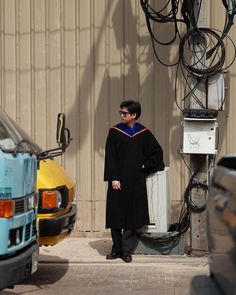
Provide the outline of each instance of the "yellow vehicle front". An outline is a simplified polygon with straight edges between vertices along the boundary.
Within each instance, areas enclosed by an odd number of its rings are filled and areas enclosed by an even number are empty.
[[[75,186],[73,182],[60,165],[52,159],[38,160],[39,165],[37,175],[37,185],[39,201],[38,204],[38,213],[37,217],[38,223],[38,235],[39,245],[54,245],[66,237],[72,230],[76,221],[77,215],[77,205],[72,204],[75,194]],[[34,154],[38,155],[43,151],[27,133],[12,120],[12,122],[16,127],[23,140],[27,142],[28,145]]]
[[[54,245],[66,237],[72,230],[76,221],[77,211],[76,205],[72,204],[75,192],[75,185],[63,169],[56,161],[48,159],[44,161],[40,161],[40,165],[37,176],[37,186],[39,195],[38,210],[39,241],[39,245]]]

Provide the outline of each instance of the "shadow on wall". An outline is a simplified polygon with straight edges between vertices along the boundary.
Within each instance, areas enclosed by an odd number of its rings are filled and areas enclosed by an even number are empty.
[[[141,36],[137,28],[138,19],[133,12],[130,2],[125,2],[119,1],[116,6],[112,18],[112,26],[114,33],[116,44],[116,48],[120,50],[123,62],[127,73],[117,77],[111,76],[108,69],[104,74],[98,99],[95,112],[94,124],[95,138],[95,149],[103,158],[105,142],[109,127],[120,121],[118,113],[120,102],[124,99],[129,98],[140,101],[142,105],[142,111],[141,122],[153,131],[157,131],[157,138],[163,147],[166,166],[169,165],[169,132],[163,133],[163,129],[167,130],[170,123],[169,129],[175,131],[171,133],[170,149],[173,155],[177,155],[177,145],[180,140],[179,132],[180,124],[179,116],[174,116],[174,95],[173,82],[171,78],[174,74],[174,69],[165,67],[158,63],[153,54],[153,49],[151,43],[151,39],[148,32],[146,36]],[[172,27],[171,25],[160,25],[158,28],[158,35],[162,40],[166,38]],[[161,54],[161,58],[171,64],[169,47],[167,48],[160,47],[156,50]],[[129,23],[124,23],[123,34],[119,31],[121,31],[120,16],[125,7],[125,18]],[[140,76],[140,69],[144,65],[146,70],[144,76]],[[104,110],[110,114],[108,121],[104,114]],[[157,84],[157,96],[155,96],[155,84]],[[153,117],[153,122],[150,127],[150,116]],[[169,85],[164,90],[162,85]],[[157,105],[157,113],[153,110]],[[103,132],[98,132],[103,126]],[[130,85],[132,81],[135,81],[134,85]],[[128,34],[125,27],[128,26]],[[162,6],[165,4],[162,0]],[[166,99],[167,103],[163,102]],[[177,128],[173,127],[177,125]]]
[[[74,118],[69,114],[76,112],[77,124],[77,130],[79,130],[77,150],[83,145],[89,131],[90,125],[93,120],[94,139],[94,148],[103,158],[106,138],[109,128],[120,120],[118,115],[119,105],[122,100],[126,98],[130,98],[140,100],[144,114],[146,109],[151,110],[155,116],[153,105],[161,106],[158,108],[158,117],[160,114],[160,119],[154,117],[153,120],[158,122],[158,126],[146,126],[152,129],[161,130],[169,124],[179,126],[179,117],[174,117],[173,113],[174,105],[174,94],[172,77],[174,69],[163,66],[157,62],[153,55],[153,50],[149,33],[145,36],[140,36],[137,27],[138,19],[133,12],[130,1],[109,1],[107,7],[102,23],[84,66],[84,71],[80,80],[80,86],[77,92],[77,103],[78,109],[72,108],[68,115],[68,126],[73,125],[69,118]],[[106,29],[108,20],[113,5],[116,5],[111,16],[111,25],[116,43],[116,47],[120,52],[121,59],[119,64],[120,70],[115,69],[120,75],[115,76],[110,70],[113,65],[110,61],[106,61],[110,66],[102,73],[103,77],[100,77],[99,66],[96,62],[95,56],[98,56]],[[158,25],[157,35],[161,40],[165,40],[172,31],[172,26],[167,24],[165,25]],[[168,132],[157,138],[164,148],[166,164],[168,165],[169,159],[168,153],[169,143],[169,135]],[[158,47],[157,50],[163,60],[170,64],[170,51],[169,47]],[[175,154],[177,149],[176,144],[179,140],[174,134],[170,142],[172,153]],[[93,89],[96,83],[96,78],[100,86],[100,91],[97,97],[93,98]],[[143,64],[147,70],[142,78],[140,75],[140,68]],[[94,102],[94,121],[90,116],[90,108]],[[150,113],[140,119],[145,126],[145,118],[150,119]],[[152,91],[157,83],[157,97]],[[122,23],[121,17],[123,14],[126,22]],[[111,48],[107,56],[112,56]],[[164,0],[160,3],[159,7],[164,5]],[[135,85],[131,85],[130,81],[135,81]],[[168,86],[163,89],[163,83]],[[163,100],[168,100],[168,103],[163,103]],[[173,118],[170,121],[168,115]],[[142,47],[141,51],[138,46]],[[107,118],[106,113],[110,116]],[[169,129],[173,129],[170,125]]]
[[[178,153],[178,149],[180,142],[180,116],[176,112],[176,108],[174,98],[174,86],[173,79],[175,72],[175,68],[166,67],[157,62],[154,56],[149,34],[142,36],[138,29],[138,18],[134,12],[130,1],[108,1],[107,6],[102,23],[94,36],[96,37],[85,62],[81,74],[80,83],[77,91],[76,106],[68,113],[68,126],[72,125],[71,118],[77,117],[77,123],[76,128],[78,137],[76,150],[81,150],[87,139],[89,134],[91,133],[93,147],[96,154],[91,161],[97,161],[97,155],[100,159],[104,159],[104,153],[105,143],[109,128],[120,121],[118,113],[120,102],[125,98],[130,98],[141,101],[143,112],[141,122],[153,131],[164,150],[164,159],[167,166],[169,166],[171,152],[173,159],[180,159]],[[106,61],[107,65],[103,64],[102,70],[96,58],[101,52],[101,45],[109,29],[110,40],[113,33],[116,44],[116,51],[120,52],[120,58],[118,63],[114,63],[110,60],[113,54],[111,47],[106,46]],[[172,25],[167,24],[163,25],[159,25],[156,29],[159,39],[165,41],[171,36],[173,29]],[[176,58],[170,55],[170,46],[166,47],[160,46],[156,49],[160,55],[161,59],[170,64]],[[103,185],[103,176],[102,165],[92,162],[92,169],[96,168],[94,180],[97,183],[92,186]],[[162,0],[157,3],[158,7],[164,7],[165,0]],[[94,118],[91,118],[90,113],[92,108],[94,111]],[[140,28],[147,31],[146,24],[144,28]],[[141,15],[143,13],[139,7]],[[92,201],[95,196],[91,196]],[[100,89],[97,95],[97,89]]]

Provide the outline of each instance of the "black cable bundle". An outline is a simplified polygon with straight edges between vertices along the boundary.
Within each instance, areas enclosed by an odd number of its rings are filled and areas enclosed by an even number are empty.
[[[235,60],[236,54],[234,54],[231,61],[225,67],[226,51],[224,43],[224,39],[226,38],[231,41],[234,48],[234,52],[236,53],[236,49],[232,39],[227,35],[233,24],[234,16],[236,13],[236,0],[221,0],[226,11],[225,24],[222,32],[215,29],[207,28],[198,28],[198,21],[199,15],[201,8],[202,0],[198,0],[198,3],[194,2],[197,0],[167,0],[163,7],[157,10],[154,9],[150,4],[150,0],[140,0],[141,6],[145,14],[148,31],[149,31],[155,56],[160,63],[165,66],[177,66],[176,75],[176,80],[179,79],[179,70],[181,70],[184,79],[186,83],[184,98],[181,100],[185,103],[186,99],[191,96],[200,106],[202,108],[207,108],[197,96],[196,91],[201,83],[205,83],[207,88],[207,83],[208,77],[217,73],[223,72],[231,66]],[[180,38],[179,49],[179,55],[174,63],[165,63],[160,57],[158,51],[157,46],[167,46],[172,44],[176,40],[177,36]],[[155,36],[151,22],[162,24],[172,23],[174,27],[174,36],[165,42],[161,41]],[[178,23],[184,23],[188,31],[181,37],[178,27]],[[200,47],[193,48],[190,44],[198,42],[202,42],[203,47],[199,49]],[[191,75],[196,78],[196,83],[194,87],[189,81]],[[175,93],[175,100],[179,109],[183,111],[183,107],[177,103],[177,90]],[[179,10],[181,4],[181,11],[182,19],[177,18]],[[198,13],[197,15],[195,5],[198,4]],[[196,56],[194,59],[188,56],[191,54]],[[175,89],[177,89],[177,81],[175,81]],[[204,40],[205,39],[206,45],[204,49]]]
[[[182,16],[186,25],[188,30],[190,30],[191,26],[195,29],[197,28],[197,21],[199,21],[195,18],[194,9],[194,0],[192,1],[187,0],[183,0],[181,11]],[[200,11],[202,0],[200,3],[199,11]],[[197,17],[198,19],[198,16]]]
[[[223,70],[225,59],[225,47],[222,39],[214,30],[206,28],[199,28],[197,29],[193,29],[188,31],[182,38],[179,45],[179,52],[180,60],[186,70],[193,75],[202,76],[212,75]],[[213,43],[215,54],[211,61],[209,66],[205,65],[204,60],[207,54],[207,48],[212,45],[210,43]],[[185,56],[189,54],[189,51],[193,53],[197,61],[193,64],[191,64],[192,60],[187,61]],[[209,43],[210,44],[202,45],[203,49],[200,49],[200,45],[202,41],[209,39]],[[189,47],[191,39],[195,42],[193,46],[199,45],[198,49]],[[216,40],[217,46],[214,45],[214,39]],[[187,54],[184,52],[187,51]],[[186,43],[188,46],[187,48]]]
[[[157,11],[149,4],[149,0],[140,0],[140,3],[145,14],[147,26],[150,35],[155,56],[160,63],[165,66],[173,66],[177,65],[179,61],[176,62],[172,64],[168,64],[162,61],[158,55],[157,53],[156,46],[155,44],[160,45],[166,46],[171,44],[176,41],[177,36],[180,36],[178,27],[177,23],[180,22],[184,22],[183,20],[177,19],[177,16],[179,4],[179,0],[168,0],[166,4],[161,9]],[[151,21],[154,22],[162,24],[167,23],[173,23],[174,25],[174,33],[173,37],[169,40],[165,42],[160,40],[156,37],[154,33],[151,25]],[[171,7],[170,11],[165,14],[164,15],[164,10],[168,9],[169,4]]]
[[[192,74],[204,76],[211,75],[224,70],[223,68],[225,60],[225,48],[223,40],[227,35],[231,28],[233,24],[234,16],[236,12],[236,0],[231,0],[231,6],[227,0],[221,0],[226,10],[226,14],[225,23],[221,36],[215,30],[208,28],[199,28],[197,25],[197,18],[194,14],[194,1],[184,0],[183,1],[181,12],[187,26],[188,30],[186,34],[181,38],[179,49],[180,60],[183,64],[186,70]],[[209,39],[212,46],[209,49],[206,45],[206,51],[201,53],[202,59],[204,55],[207,60],[211,58],[210,66],[205,66],[201,59],[198,60],[196,64],[191,65],[187,63],[184,57],[184,47],[186,43],[190,43],[190,41],[198,40],[206,38],[205,40]],[[199,69],[196,65],[201,64],[203,68]],[[201,0],[199,10],[199,12],[201,8],[202,0]],[[219,55],[218,61],[214,63]],[[190,30],[190,23],[192,28]],[[197,51],[196,54],[200,54]],[[235,58],[234,56],[233,62]]]
[[[168,0],[165,6],[158,11],[155,11],[151,6],[149,3],[149,0],[140,0],[140,3],[144,12],[146,16],[147,17],[152,20],[157,22],[164,23],[171,22],[175,22],[176,20],[176,16],[178,12],[178,10],[179,0]],[[171,2],[172,9],[165,15],[163,12],[168,6]]]
[[[201,212],[205,210],[206,208],[207,197],[208,191],[208,185],[202,182],[191,179],[186,189],[184,196],[185,201],[189,209],[194,212]],[[202,205],[197,205],[194,201],[192,196],[192,192],[194,189],[201,190],[204,192],[204,201]]]
[[[164,236],[156,237],[151,236],[148,234],[137,234],[141,240],[142,239],[152,241],[161,245],[162,244],[167,245],[165,244],[172,243],[172,247],[175,243],[177,244],[179,240],[184,233],[189,229],[190,225],[190,212],[188,207],[186,207],[186,204],[183,204],[181,211],[180,217],[178,223],[171,226],[171,231],[170,229],[168,233],[163,235]]]

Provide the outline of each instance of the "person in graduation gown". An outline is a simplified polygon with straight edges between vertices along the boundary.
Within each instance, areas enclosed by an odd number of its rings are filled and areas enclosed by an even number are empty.
[[[106,228],[111,228],[111,233],[113,244],[111,252],[106,257],[106,259],[115,259],[120,257],[126,262],[131,262],[132,260],[130,245],[129,241],[135,234],[135,230],[149,223],[149,219],[147,195],[146,184],[146,176],[152,173],[159,171],[164,170],[163,156],[163,152],[161,147],[151,132],[137,121],[141,114],[141,104],[132,100],[125,100],[120,105],[120,114],[122,122],[110,128],[106,143],[105,156],[104,181],[108,181],[106,216]]]

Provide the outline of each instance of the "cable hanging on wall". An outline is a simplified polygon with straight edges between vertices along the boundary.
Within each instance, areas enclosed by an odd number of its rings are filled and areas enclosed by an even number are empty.
[[[172,63],[168,63],[163,61],[158,54],[156,47],[159,46],[167,46],[173,44],[178,36],[180,37],[180,35],[178,27],[178,22],[185,22],[181,19],[178,19],[177,17],[179,6],[179,0],[168,0],[165,5],[158,10],[156,10],[149,4],[149,0],[140,0],[141,5],[143,10],[145,14],[147,27],[150,35],[154,53],[157,59],[162,65],[167,66],[173,66],[177,65],[179,61],[177,60],[178,61]],[[154,35],[154,30],[151,23],[165,24],[172,23],[173,25],[174,33],[173,31],[173,36],[167,41],[162,41]]]
[[[179,109],[183,112],[187,98],[192,97],[201,108],[207,108],[207,105],[203,105],[196,91],[201,83],[207,84],[207,77],[226,70],[231,66],[235,59],[235,53],[228,65],[225,65],[226,59],[226,53],[224,39],[230,40],[233,46],[234,52],[236,52],[235,46],[228,34],[233,24],[234,16],[236,13],[236,0],[222,0],[226,13],[224,27],[222,31],[210,28],[198,28],[198,20],[200,11],[203,0],[198,0],[198,13],[195,13],[195,8],[196,0],[167,0],[160,8],[156,9],[150,4],[150,0],[139,0],[145,15],[147,26],[150,35],[155,56],[160,63],[165,66],[177,66],[176,71],[176,79],[181,79],[180,72],[185,83],[185,92],[184,97],[179,100],[183,103],[178,103],[177,92],[175,90],[175,100]],[[169,46],[177,40],[177,35],[180,40],[179,45],[179,53],[175,62],[170,63],[162,59],[158,50],[159,46]],[[157,27],[162,24],[172,24],[174,29],[173,36],[168,40],[164,42],[154,34],[154,23],[157,23]],[[185,24],[186,32],[182,36],[177,24]],[[189,81],[189,75],[193,75],[197,78],[193,86]],[[191,45],[199,43],[199,47]],[[180,11],[182,18],[178,17]],[[175,81],[175,86],[177,85],[177,81]],[[191,58],[194,54],[195,58]],[[205,41],[205,47],[203,45]],[[219,107],[219,110],[223,108]]]
[[[159,63],[165,66],[176,66],[176,74],[174,84],[175,102],[180,111],[184,114],[186,106],[190,107],[190,100],[196,108],[200,108],[203,112],[208,111],[208,104],[207,100],[209,81],[219,74],[223,74],[235,61],[236,53],[236,48],[234,42],[228,35],[233,23],[234,17],[236,13],[236,0],[222,0],[223,7],[225,10],[225,22],[222,31],[216,29],[203,27],[198,26],[201,7],[204,0],[166,0],[164,4],[154,0],[155,5],[151,6],[150,0],[140,0],[143,11],[145,15],[148,31],[150,35],[155,56]],[[191,212],[201,212],[205,210],[208,191],[208,186],[206,181],[202,181],[198,175],[199,171],[197,170],[191,176],[184,194],[184,201],[178,222],[174,227],[174,231],[162,237],[154,237],[143,236],[144,238],[154,240],[159,243],[164,243],[176,241],[190,228],[190,216]],[[172,46],[176,41],[179,37],[179,50],[174,62],[167,61],[162,58],[158,49],[162,46]],[[168,25],[167,29],[169,32],[171,27],[173,32],[168,40],[163,41],[162,36],[158,35],[160,25]],[[232,46],[234,54],[229,62],[226,57],[226,48],[225,44],[229,41]],[[178,97],[178,80],[184,85],[184,93],[181,94],[182,97]],[[215,118],[225,102],[223,98],[218,108],[214,109]],[[205,91],[200,92],[201,86]],[[207,96],[201,97],[202,92]],[[179,25],[183,25],[179,30]],[[188,166],[190,174],[191,170]],[[195,8],[198,4],[198,9]]]
[[[199,28],[197,29],[193,29],[188,31],[182,38],[179,45],[179,51],[180,61],[184,67],[187,71],[187,72],[199,77],[204,76],[210,75],[214,74],[219,71],[222,71],[225,61],[225,47],[223,41],[219,35],[214,31],[210,29],[206,28]],[[216,43],[219,43],[216,50],[215,49],[214,55],[208,64],[205,59],[208,48],[212,48],[212,44],[214,47]],[[194,42],[189,42],[192,40]],[[192,59],[194,55],[194,60]]]

